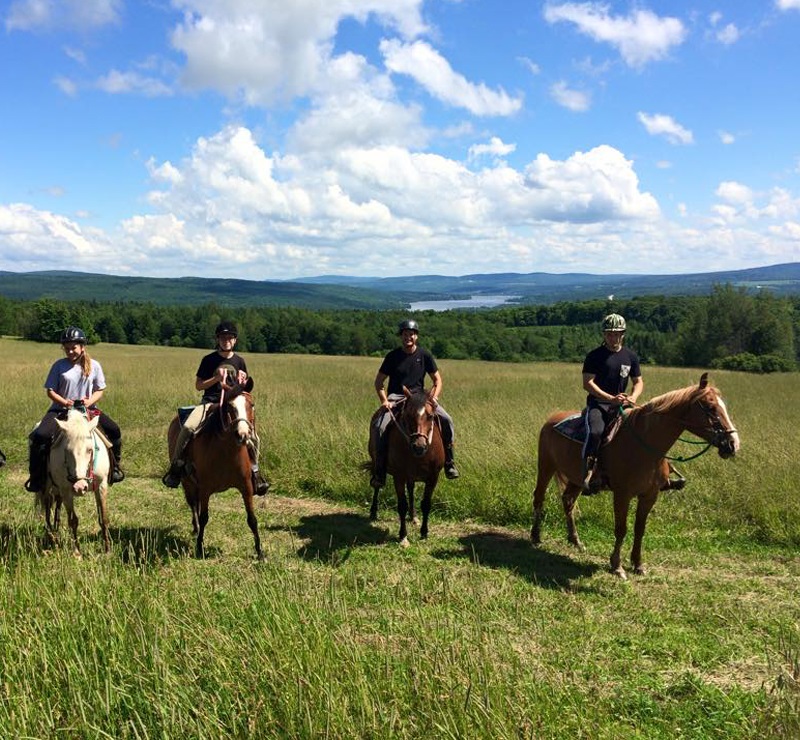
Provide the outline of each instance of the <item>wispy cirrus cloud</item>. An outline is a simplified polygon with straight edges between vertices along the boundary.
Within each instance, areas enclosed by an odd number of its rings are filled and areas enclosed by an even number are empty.
[[[647,9],[633,9],[628,16],[611,15],[607,4],[585,2],[579,3],[545,4],[544,17],[549,23],[566,22],[574,24],[580,32],[599,42],[606,43],[617,49],[625,62],[631,67],[640,68],[651,62],[658,61],[665,58],[673,48],[682,44],[687,36],[687,30],[679,19],[672,17],[661,17]]]
[[[680,145],[686,145],[691,144],[695,141],[692,132],[688,130],[678,123],[670,116],[663,114],[650,114],[639,112],[636,116],[648,133],[652,135],[665,137],[671,144]]]

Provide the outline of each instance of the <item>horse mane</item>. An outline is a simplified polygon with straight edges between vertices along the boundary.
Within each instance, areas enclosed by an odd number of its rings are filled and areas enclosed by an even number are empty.
[[[202,426],[199,431],[203,431],[209,434],[219,435],[223,433],[224,429],[220,409],[221,404],[217,402],[210,407],[207,416],[207,421]],[[241,384],[236,384],[229,390],[225,392],[224,399],[224,404],[226,405],[242,394],[246,393],[244,386]],[[222,413],[225,413],[223,409]]]
[[[693,385],[680,389],[670,391],[655,397],[642,406],[632,412],[638,411],[642,413],[662,413],[669,412],[677,408],[693,402],[715,391],[714,387],[710,385],[703,387],[697,385]]]

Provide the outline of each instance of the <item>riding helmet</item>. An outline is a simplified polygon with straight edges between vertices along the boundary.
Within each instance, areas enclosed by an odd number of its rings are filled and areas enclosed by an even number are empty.
[[[61,335],[60,340],[60,344],[72,343],[87,344],[87,339],[83,330],[74,326],[70,326],[65,328]]]
[[[227,321],[223,321],[218,324],[215,330],[215,335],[217,336],[221,334],[230,334],[234,336],[234,337],[238,337],[238,330],[236,326],[233,322]]]
[[[401,333],[405,330],[415,331],[413,332],[419,333],[419,328],[418,323],[414,320],[405,320],[399,323],[398,334],[403,334]]]
[[[626,331],[626,321],[621,315],[614,313],[608,315],[603,319],[602,326],[602,332],[622,332]]]

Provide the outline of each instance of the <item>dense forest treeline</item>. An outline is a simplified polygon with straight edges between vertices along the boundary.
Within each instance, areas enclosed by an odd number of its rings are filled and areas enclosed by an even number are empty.
[[[628,322],[628,341],[645,363],[678,366],[715,367],[760,372],[797,370],[800,344],[800,296],[776,296],[768,292],[751,293],[728,285],[718,285],[706,296],[647,296],[621,300],[566,301],[547,305],[414,313],[421,326],[421,343],[441,359],[480,359],[490,361],[580,361],[600,340],[599,321],[610,310],[623,314]],[[163,306],[150,303],[66,301],[53,300],[17,301],[0,296],[0,333],[45,342],[56,341],[65,325],[81,325],[92,341],[206,348],[213,346],[213,328],[222,319],[234,320],[239,326],[239,352],[300,353],[338,355],[381,355],[397,344],[396,326],[409,313],[401,310],[345,310],[278,307],[230,308],[213,303],[201,306]]]

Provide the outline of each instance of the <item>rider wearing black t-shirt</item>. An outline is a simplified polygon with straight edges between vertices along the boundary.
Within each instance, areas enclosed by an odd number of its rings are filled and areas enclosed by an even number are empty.
[[[432,353],[417,345],[418,327],[417,321],[407,320],[400,323],[399,331],[403,344],[386,355],[375,377],[374,385],[383,409],[371,427],[370,432],[376,452],[376,457],[371,486],[378,488],[385,485],[387,458],[385,432],[392,418],[390,412],[393,406],[404,397],[403,385],[411,391],[423,391],[426,374],[434,383],[428,393],[435,406],[437,416],[440,420],[445,454],[444,475],[449,479],[459,478],[459,473],[454,463],[454,428],[452,419],[437,401],[442,389],[442,377]],[[384,387],[388,378],[388,390]]]
[[[622,346],[626,327],[625,319],[617,314],[610,314],[603,319],[603,344],[588,353],[582,367],[583,387],[587,391],[586,422],[586,437],[582,452],[584,464],[584,493],[591,494],[599,490],[600,476],[596,474],[598,452],[605,428],[623,406],[633,405],[644,389],[639,359],[635,352]],[[631,382],[631,394],[626,393],[629,378]]]
[[[248,380],[247,366],[244,359],[234,351],[239,331],[234,323],[224,320],[215,328],[216,350],[203,357],[196,373],[195,389],[204,392],[200,403],[183,422],[175,446],[175,452],[168,471],[162,479],[163,484],[172,488],[178,487],[184,471],[183,453],[189,441],[204,419],[209,405],[220,402],[223,388],[239,384],[244,385]],[[263,495],[267,493],[269,485],[262,475],[257,475],[255,490],[256,495]],[[253,472],[258,472],[256,467]]]

